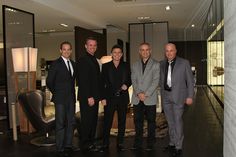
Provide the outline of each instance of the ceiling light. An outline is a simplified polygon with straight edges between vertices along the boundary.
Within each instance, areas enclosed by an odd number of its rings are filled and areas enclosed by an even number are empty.
[[[138,20],[142,20],[143,19],[142,15],[141,17],[137,17]]]
[[[24,23],[18,22],[9,22],[8,25],[19,25]]]
[[[136,18],[139,20],[147,20],[151,18],[148,16],[141,16]]]
[[[196,26],[193,24],[190,26],[193,28]]]
[[[53,29],[51,29],[47,32],[55,32],[57,30]]]
[[[8,8],[4,9],[7,11],[14,12],[18,12],[14,9]]]
[[[68,25],[63,23],[59,24],[64,27],[68,27]]]
[[[167,11],[171,10],[171,6],[167,5],[165,8],[166,12]]]

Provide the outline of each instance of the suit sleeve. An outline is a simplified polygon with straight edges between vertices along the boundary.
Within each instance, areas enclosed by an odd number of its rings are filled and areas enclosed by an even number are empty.
[[[193,98],[194,94],[194,81],[193,76],[190,65],[189,61],[187,61],[186,64],[186,70],[185,68],[186,74],[186,80],[187,86],[188,96],[187,94],[188,98]]]
[[[127,77],[125,83],[125,85],[129,88],[131,85],[131,72],[130,67],[127,63],[126,65],[127,73]]]
[[[145,95],[149,97],[150,96],[154,93],[152,92],[156,92],[157,86],[159,85],[160,75],[160,65],[157,61],[157,63],[155,63],[153,71],[154,71],[153,74],[153,79],[151,84],[147,90],[146,89]]]
[[[53,94],[55,90],[55,85],[54,84],[57,72],[56,64],[57,63],[53,62],[50,67],[48,73],[47,79],[46,80],[46,84],[49,89]]]
[[[132,67],[131,74],[131,78],[133,89],[134,95],[136,95],[142,92],[143,92],[143,91],[139,89],[138,84],[138,79],[137,68],[137,64],[134,64]]]
[[[101,76],[102,80],[101,78],[101,88],[102,94],[101,95],[101,99],[105,99],[107,94],[106,92],[107,78],[107,73],[105,65],[103,63],[102,67],[102,71],[101,74],[102,72]]]

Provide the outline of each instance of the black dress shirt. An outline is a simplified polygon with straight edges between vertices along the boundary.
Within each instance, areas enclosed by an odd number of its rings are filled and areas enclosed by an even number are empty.
[[[146,66],[149,60],[149,57],[148,60],[146,60],[145,64],[142,59],[141,63],[142,61],[142,72],[144,73]]]

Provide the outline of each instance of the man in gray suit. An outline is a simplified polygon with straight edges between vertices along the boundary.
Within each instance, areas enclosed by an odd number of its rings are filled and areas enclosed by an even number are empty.
[[[169,139],[170,137],[169,145],[164,149],[171,152],[175,156],[180,156],[182,153],[182,145],[184,137],[183,132],[183,122],[182,117],[184,109],[184,104],[191,105],[193,101],[194,89],[194,84],[193,75],[188,61],[182,58],[176,56],[177,51],[175,45],[171,43],[167,43],[165,47],[165,53],[166,59],[162,61],[160,66],[161,68],[161,78],[160,82],[161,88],[161,93],[163,105],[164,112],[167,119],[168,124],[169,128]]]
[[[143,130],[144,114],[146,118],[148,123],[148,128],[147,149],[145,150],[152,150],[155,142],[155,135],[156,121],[155,123],[156,115],[157,93],[157,87],[159,83],[159,77],[160,67],[158,62],[152,58],[151,57],[151,49],[149,44],[147,43],[142,43],[139,47],[139,52],[141,59],[135,63],[132,67],[131,76],[132,81],[133,89],[132,101],[131,102],[134,106],[134,114],[135,132],[136,132],[135,136],[135,140],[133,149],[140,150],[142,147]]]

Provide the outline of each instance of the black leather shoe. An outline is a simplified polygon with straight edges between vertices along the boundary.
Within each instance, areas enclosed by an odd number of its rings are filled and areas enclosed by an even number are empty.
[[[175,150],[175,146],[169,145],[165,147],[164,146],[163,152],[174,152]]]
[[[64,157],[64,152],[56,152],[56,156],[59,157]]]
[[[131,150],[138,151],[142,151],[142,146],[140,146],[134,145],[131,149],[130,147]]]
[[[80,148],[76,147],[66,147],[65,150],[65,152],[72,153],[72,152],[76,152],[80,150]]]
[[[93,144],[94,145],[90,145],[88,148],[88,151],[92,152],[96,152],[100,150]]]
[[[108,152],[109,150],[109,145],[104,145],[99,148],[99,152]]]
[[[117,150],[120,151],[124,151],[125,149],[123,145],[124,144],[118,144],[117,146]]]
[[[175,149],[175,151],[173,153],[173,157],[181,157],[182,155],[182,149]]]
[[[148,151],[152,151],[153,149],[153,145],[148,145],[145,150]]]
[[[58,151],[57,153],[56,151],[56,156],[59,157],[69,157],[69,154],[67,152],[63,151]]]

